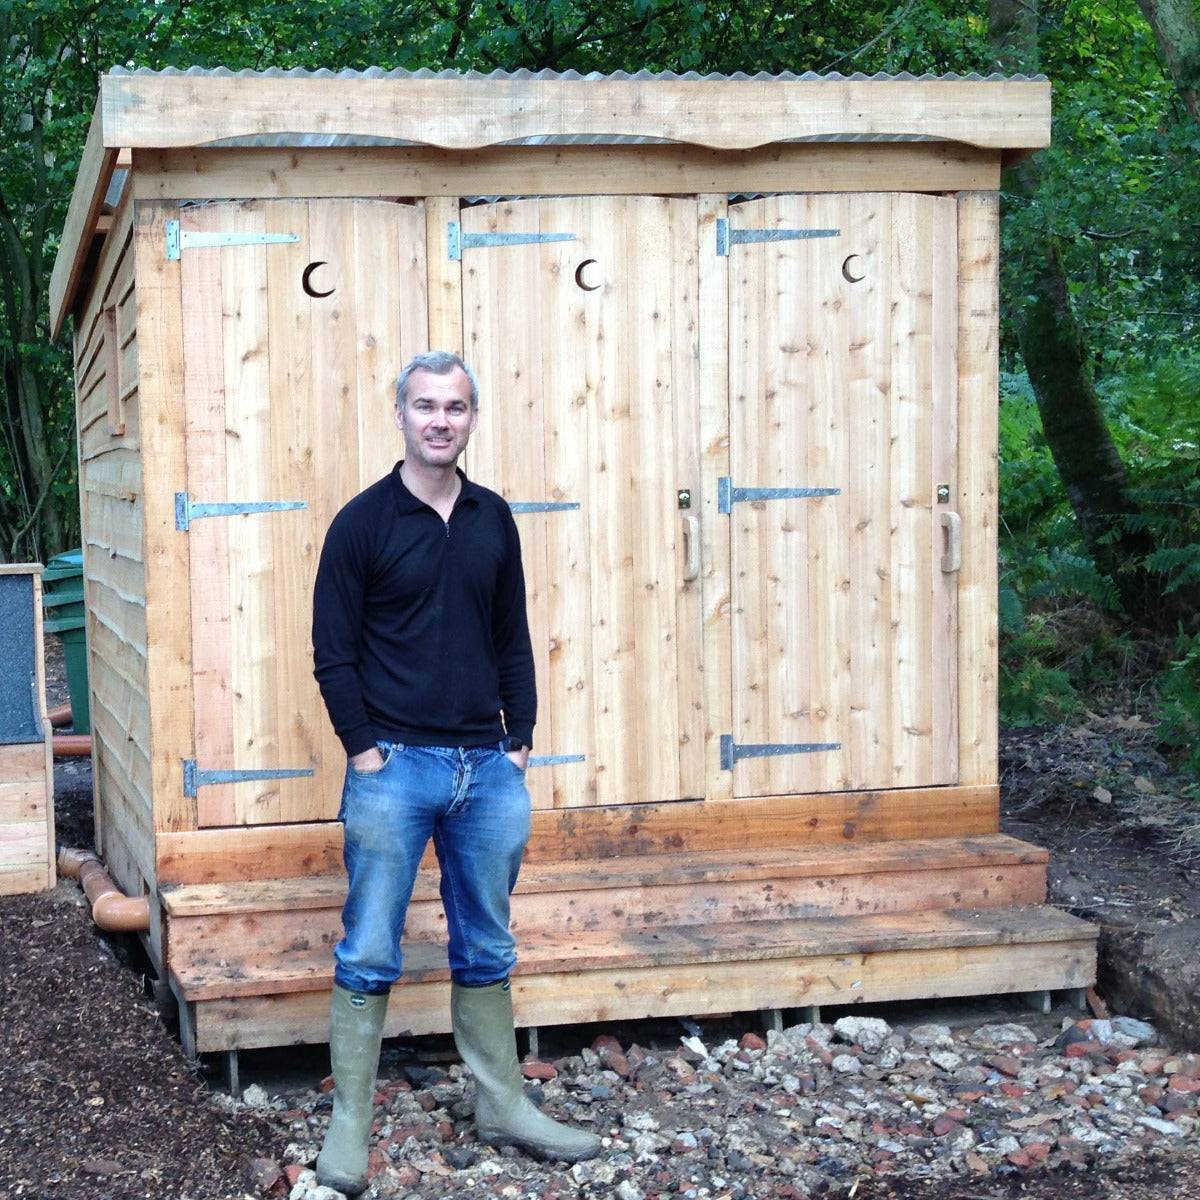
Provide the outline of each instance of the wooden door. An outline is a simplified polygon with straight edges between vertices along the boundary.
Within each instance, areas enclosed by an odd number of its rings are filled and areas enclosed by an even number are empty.
[[[326,528],[337,510],[361,489],[388,472],[399,455],[400,439],[392,421],[393,384],[400,365],[426,347],[425,221],[421,207],[374,201],[317,200],[226,203],[179,209],[180,232],[250,239],[250,244],[198,245],[185,235],[180,248],[188,495],[193,503],[301,503],[303,507],[191,519],[184,536],[189,542],[195,713],[195,790],[200,826],[310,821],[336,817],[346,757],[328,722],[312,673],[311,600],[316,565]],[[208,772],[283,772],[282,777],[206,783]]]
[[[735,795],[748,796],[956,783],[956,578],[953,572],[956,380],[956,209],[954,201],[919,194],[781,196],[730,205],[730,486],[735,489],[829,489],[829,495],[731,499],[733,730],[726,749],[733,761]],[[784,231],[835,231],[801,239]]]
[[[465,350],[480,375],[483,397],[479,426],[467,454],[472,476],[519,505],[550,503],[571,506],[548,511],[518,511],[539,690],[535,758],[528,777],[536,808],[671,800],[704,795],[701,615],[694,506],[681,510],[679,492],[697,496],[698,446],[695,359],[697,275],[695,201],[649,197],[592,197],[487,204],[461,211]],[[570,240],[473,245],[471,235],[566,235]]]

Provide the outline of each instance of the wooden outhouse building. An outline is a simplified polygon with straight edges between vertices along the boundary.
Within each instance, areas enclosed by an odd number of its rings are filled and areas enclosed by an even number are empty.
[[[1051,90],[1045,79],[757,76],[141,71],[104,76],[53,278],[54,325],[73,313],[99,850],[127,892],[150,896],[149,950],[182,1003],[186,1040],[199,1052],[323,1039],[344,888],[338,808],[345,762],[311,675],[311,589],[324,531],[339,506],[390,469],[402,448],[390,411],[399,366],[426,348],[460,350],[479,372],[484,403],[465,469],[512,503],[524,550],[541,703],[530,779],[535,829],[512,912],[521,958],[512,986],[520,1025],[1081,987],[1093,981],[1095,929],[1045,905],[1046,852],[999,834],[997,760],[997,192],[1002,164],[1049,143]],[[443,920],[431,858],[409,912],[406,979],[392,993],[388,1034],[449,1028]]]

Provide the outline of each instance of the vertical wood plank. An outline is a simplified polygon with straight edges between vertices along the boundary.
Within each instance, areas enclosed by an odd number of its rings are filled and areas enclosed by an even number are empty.
[[[699,379],[698,374],[699,302],[698,245],[699,209],[695,199],[673,200],[670,206],[671,242],[671,361],[669,366],[672,389],[670,408],[673,424],[664,435],[673,439],[676,477],[668,483],[668,496],[678,504],[677,491],[686,488],[691,492],[691,508],[686,510],[699,537],[701,514]],[[674,615],[680,732],[679,771],[679,797],[701,798],[705,795],[706,709],[703,648],[704,618],[701,578],[689,582],[685,577],[685,548],[679,523],[685,513],[674,506],[670,514],[680,532],[676,542],[677,577]],[[697,546],[692,553],[702,555],[702,547]]]
[[[958,662],[959,777],[965,783],[995,783],[998,778],[998,563],[998,299],[999,203],[997,193],[969,192],[958,196],[958,508],[963,522],[963,560],[958,582],[960,652]]]
[[[634,569],[630,504],[633,475],[630,456],[632,385],[639,341],[631,307],[635,271],[633,237],[619,236],[601,223],[591,234],[599,257],[614,264],[612,302],[603,309],[603,324],[591,334],[598,356],[595,402],[590,408],[589,442],[594,455],[589,490],[590,510],[596,517],[591,529],[592,567],[592,622],[591,645],[594,680],[598,803],[627,802],[637,795],[636,692]]]
[[[308,296],[302,285],[306,265],[316,260],[311,243],[308,203],[274,200],[261,206],[267,232],[297,236],[298,242],[270,245],[265,255],[268,344],[267,387],[270,430],[269,458],[262,467],[269,479],[270,498],[282,501],[305,500],[307,508],[264,514],[260,519],[271,546],[268,613],[274,700],[274,756],[262,766],[314,770],[314,776],[280,780],[270,786],[277,796],[278,821],[299,821],[334,815],[332,804],[341,775],[337,758],[329,759],[323,737],[323,710],[312,672],[311,601],[319,543],[316,522],[331,517],[328,495],[315,471],[316,442],[329,435],[319,410],[327,397],[311,370],[312,312],[332,298]],[[314,291],[345,283],[341,266],[327,263],[313,275]],[[375,260],[377,273],[396,286],[382,258]]]
[[[674,503],[676,472],[671,406],[674,401],[671,343],[672,278],[669,199],[656,198],[606,198],[598,202],[610,228],[624,231],[625,254],[623,312],[628,323],[624,360],[626,375],[623,390],[629,399],[626,441],[630,488],[622,502],[628,525],[622,532],[631,553],[630,673],[633,684],[621,723],[624,738],[632,751],[627,793],[679,798],[680,727],[676,613],[678,519]],[[663,701],[657,708],[653,738],[647,738],[644,681],[652,681]]]
[[[271,469],[274,437],[269,370],[270,343],[267,298],[267,256],[279,247],[254,244],[215,251],[221,258],[226,468],[231,500],[262,501],[275,499]],[[230,669],[235,767],[242,770],[278,765],[277,702],[274,673],[274,550],[271,527],[278,514],[225,517],[229,544],[228,584],[232,655]],[[280,821],[279,781],[265,780],[235,784],[235,819],[238,824]],[[222,206],[221,229],[255,234],[266,231],[264,205]],[[207,823],[206,809],[202,804],[202,820]]]
[[[425,197],[424,206],[426,221],[426,258],[428,269],[428,347],[464,355],[463,324],[462,262],[450,260],[448,252],[448,223],[460,219],[460,199],[456,196]]]
[[[225,391],[224,380],[222,256],[217,250],[182,255],[180,265],[184,325],[183,384],[188,491],[192,499],[202,502],[227,500]],[[230,613],[228,523],[224,518],[195,521],[187,533],[179,533],[189,552],[195,745],[196,759],[204,769],[227,770],[235,767],[233,705],[230,671],[232,654]],[[197,799],[198,821],[203,825],[231,824],[235,818],[235,790],[231,784],[204,788]],[[180,223],[189,230],[212,233],[220,228],[227,205],[182,210]]]
[[[546,768],[553,808],[575,807],[596,803],[596,730],[590,640],[592,621],[589,543],[596,519],[587,502],[591,458],[588,412],[595,383],[585,347],[611,293],[613,264],[603,252],[589,270],[594,291],[588,292],[575,283],[572,266],[596,254],[589,200],[564,199],[542,203],[542,228],[576,233],[577,242],[555,253],[541,285],[547,301],[541,308],[540,336],[545,366],[543,417],[545,500],[578,503],[583,507],[525,523],[545,541],[548,655],[546,676],[539,681],[539,705],[546,728],[552,732],[552,752],[587,755],[587,761]]]
[[[890,783],[893,716],[889,513],[892,380],[890,372],[892,270],[890,248],[882,233],[889,197],[865,196],[850,200],[851,217],[844,246],[851,281],[847,281],[847,395],[849,437],[853,461],[848,475],[846,516],[852,581],[850,636],[851,650],[847,770],[852,787],[882,786]]]
[[[931,781],[936,784],[958,783],[958,615],[956,574],[942,571],[942,553],[946,538],[940,516],[952,510],[957,493],[957,400],[958,382],[957,351],[957,279],[958,275],[957,204],[952,198],[933,198],[932,303],[932,464],[933,518],[931,525],[932,656],[930,665],[933,736]],[[939,489],[945,485],[949,490],[950,501],[944,504],[937,499]]]
[[[929,672],[931,657],[930,595],[932,494],[930,485],[932,403],[932,312],[930,282],[932,235],[928,198],[906,195],[894,197],[892,207],[897,285],[892,333],[894,394],[891,511],[894,531],[892,552],[893,628],[896,695],[900,702],[893,749],[894,786],[930,781],[932,766],[932,708]]]
[[[183,394],[183,319],[180,288],[180,263],[166,260],[164,221],[178,213],[175,206],[137,201],[134,210],[134,245],[139,348],[139,400],[142,446],[148,700],[154,719],[150,730],[152,800],[155,830],[171,832],[197,828],[196,800],[183,796],[181,760],[194,757],[193,720],[194,699],[191,648],[188,543],[175,527],[174,494],[187,488]]]
[[[716,221],[727,217],[728,203],[724,196],[705,194],[697,199],[698,294],[697,367],[700,443],[698,514],[700,518],[702,545],[701,590],[703,617],[703,654],[705,710],[705,796],[714,799],[730,798],[733,793],[733,772],[722,769],[720,761],[720,736],[734,732],[730,517],[718,513],[718,479],[730,474],[730,396],[734,330],[729,289],[729,258],[716,255]]]
[[[799,778],[802,790],[834,791],[848,786],[850,686],[849,609],[853,601],[849,573],[848,495],[856,482],[851,471],[846,437],[848,357],[847,284],[841,272],[843,236],[794,244],[804,248],[810,303],[819,304],[819,336],[810,336],[803,355],[792,331],[778,350],[786,360],[800,360],[804,367],[805,384],[799,400],[808,434],[807,471],[802,482],[841,488],[840,495],[789,502],[793,512],[782,516],[794,522],[806,520],[810,583],[810,607],[805,617],[814,629],[806,740],[839,745],[842,749],[798,757],[785,777],[794,792]],[[846,196],[807,196],[800,210],[802,227],[851,229],[857,216]],[[788,648],[794,636],[796,610],[789,607],[788,639],[772,647],[793,677],[803,668]],[[797,722],[785,706],[779,714],[789,718],[780,730],[782,741],[796,740]]]

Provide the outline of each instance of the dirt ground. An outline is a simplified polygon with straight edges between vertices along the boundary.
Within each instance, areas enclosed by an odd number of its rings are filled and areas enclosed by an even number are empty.
[[[250,1159],[281,1160],[287,1138],[282,1126],[222,1103],[218,1063],[190,1066],[149,997],[146,962],[136,941],[100,935],[89,920],[77,886],[68,882],[45,894],[0,900],[0,1198],[60,1197],[84,1200],[211,1200],[256,1195]],[[1200,919],[1200,825],[1154,745],[1153,728],[1135,714],[1089,718],[1071,726],[1006,734],[1002,754],[1005,830],[1053,850],[1052,887],[1057,902],[1125,929],[1187,929]],[[826,1195],[867,1200],[989,1200],[1015,1197],[1131,1200],[1200,1197],[1200,1150],[1192,1147],[1082,1171],[1001,1170],[981,1179],[941,1181],[869,1178],[831,1189]],[[58,831],[62,845],[91,846],[91,769],[85,760],[66,760],[55,769]],[[311,1048],[244,1056],[242,1085],[289,1072],[310,1088],[328,1069],[323,1049]],[[597,1032],[590,1027],[553,1031],[561,1053],[577,1053]],[[50,703],[66,699],[56,641],[51,638]],[[616,1032],[621,1041],[653,1042],[655,1032],[639,1022]],[[1199,1025],[1172,1038],[1179,1047],[1200,1045]],[[405,1052],[444,1058],[445,1041]],[[1194,939],[1179,950],[1195,959]]]

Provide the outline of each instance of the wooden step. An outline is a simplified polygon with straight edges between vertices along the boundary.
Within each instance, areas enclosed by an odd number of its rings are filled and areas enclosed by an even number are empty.
[[[512,905],[512,927],[520,944],[541,939],[543,932],[622,931],[765,920],[807,920],[959,908],[1007,907],[1041,903],[1045,898],[1047,852],[1003,835],[901,842],[880,845],[746,851],[712,851],[532,865],[524,869]],[[340,909],[345,897],[344,876],[318,876],[313,878],[164,887],[161,892],[168,922],[168,967],[181,979],[220,961],[229,973],[241,962],[252,964],[278,958],[323,970],[341,933]],[[407,943],[446,943],[446,923],[435,872],[420,873],[404,936]]]
[[[816,877],[839,877],[896,872],[1033,866],[1045,867],[1049,851],[1002,834],[958,838],[920,839],[841,846],[781,847],[757,850],[725,849],[523,864],[516,894],[552,893],[721,882]],[[342,873],[278,879],[162,886],[161,893],[164,909],[173,917],[340,907],[346,895],[346,879]],[[437,867],[419,872],[412,899],[417,902],[439,898]]]
[[[1096,928],[1045,905],[793,921],[758,921],[614,931],[548,932],[524,944],[512,981],[518,1024],[537,1025],[821,1004],[831,1005],[1084,987],[1094,982]],[[185,998],[194,1002],[198,1046],[201,1051],[326,1039],[331,964],[285,964],[276,958],[256,969],[245,962],[232,974],[214,963],[172,981]],[[391,993],[387,1035],[447,1032],[449,985],[444,949],[419,943],[406,946],[406,977]]]

